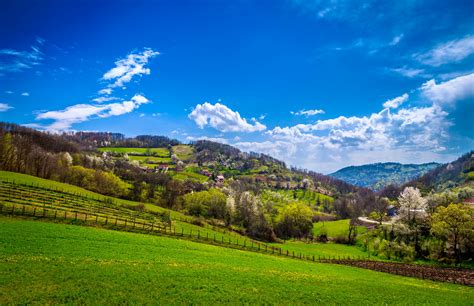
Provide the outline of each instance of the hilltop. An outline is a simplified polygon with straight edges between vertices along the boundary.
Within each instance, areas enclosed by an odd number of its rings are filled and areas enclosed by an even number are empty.
[[[361,187],[366,187],[376,191],[380,190],[389,185],[395,185],[399,186],[404,184],[411,180],[421,176],[431,170],[439,166],[439,163],[409,164],[405,164],[389,162],[387,163],[377,163],[358,166],[351,166],[343,168],[329,175],[333,177]]]
[[[407,183],[406,186],[414,186],[425,191],[442,191],[454,188],[465,187],[474,187],[474,150],[463,155],[454,161],[446,164],[440,165],[421,176]]]

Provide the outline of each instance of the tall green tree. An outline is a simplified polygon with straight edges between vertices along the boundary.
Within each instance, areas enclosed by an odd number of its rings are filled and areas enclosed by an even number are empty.
[[[431,223],[431,232],[433,234],[449,244],[453,251],[456,261],[460,261],[460,251],[466,244],[471,243],[474,237],[474,215],[473,210],[466,206],[458,204],[451,204],[446,207],[438,207],[436,211],[432,216]]]

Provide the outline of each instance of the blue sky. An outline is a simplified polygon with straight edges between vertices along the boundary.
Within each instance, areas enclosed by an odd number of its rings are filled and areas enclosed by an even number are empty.
[[[451,160],[474,147],[474,1],[349,1],[285,0],[263,1],[13,1],[3,0],[0,7],[0,119],[50,131],[79,130],[120,132],[130,136],[142,134],[166,135],[186,141],[207,138],[234,145],[242,149],[268,153],[293,165],[328,173],[345,166],[384,161],[411,163]]]

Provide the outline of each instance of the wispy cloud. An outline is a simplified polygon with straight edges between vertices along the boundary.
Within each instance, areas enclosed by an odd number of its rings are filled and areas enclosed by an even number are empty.
[[[27,96],[31,95],[27,92],[23,92],[22,94],[21,92],[21,96]]]
[[[408,100],[409,96],[407,93],[403,94],[403,95],[390,100],[387,100],[383,105],[384,108],[390,108],[395,109]]]
[[[305,117],[314,116],[320,114],[324,114],[325,112],[324,110],[320,109],[313,109],[311,110],[302,110],[295,112],[293,111],[289,112],[293,115],[300,116],[307,116]]]
[[[93,105],[89,104],[78,104],[70,106],[62,110],[56,111],[49,111],[41,113],[36,116],[36,120],[53,120],[53,123],[46,126],[37,126],[48,130],[55,131],[67,130],[71,128],[72,125],[90,120],[96,118],[105,118],[113,116],[117,116],[129,113],[138,108],[142,105],[150,102],[147,98],[141,95],[135,95],[132,99],[118,103],[102,104]]]
[[[425,70],[424,69],[410,68],[406,66],[405,66],[398,68],[393,68],[389,70],[391,71],[401,75],[409,78],[413,78],[419,76],[423,77],[426,76]]]
[[[13,107],[5,103],[0,103],[0,112],[3,112],[8,111],[8,110],[13,108]]]
[[[398,45],[403,38],[404,36],[404,34],[399,34],[401,35],[398,35],[394,37],[393,38],[389,44],[391,46],[393,46]]]
[[[468,36],[463,38],[446,42],[438,45],[432,49],[427,52],[414,54],[413,57],[420,62],[426,65],[437,67],[446,64],[459,62],[466,58],[474,53],[474,36]]]
[[[43,58],[43,54],[37,46],[31,46],[30,50],[25,51],[21,51],[12,49],[0,49],[0,73],[9,72],[20,72],[34,67],[41,64]]]
[[[150,69],[145,67],[148,63],[149,59],[160,54],[159,52],[154,51],[151,49],[146,49],[142,52],[138,53],[133,53],[129,54],[126,58],[116,61],[115,64],[116,66],[108,71],[103,75],[103,80],[110,81],[114,82],[109,85],[109,89],[115,87],[119,87],[129,82],[136,76],[149,75],[150,73]],[[109,95],[112,91],[107,91]]]
[[[212,104],[206,102],[202,104],[198,104],[188,116],[192,120],[198,125],[201,129],[208,125],[222,132],[251,132],[262,131],[266,129],[266,126],[255,120],[253,125],[244,118],[242,118],[238,112],[232,110],[226,106],[220,103]]]

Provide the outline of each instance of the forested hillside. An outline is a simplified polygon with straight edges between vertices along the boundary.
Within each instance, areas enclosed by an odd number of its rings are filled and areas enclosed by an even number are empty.
[[[399,186],[411,180],[421,176],[440,165],[437,163],[413,164],[387,163],[375,163],[377,164],[372,164],[357,166],[352,166],[341,169],[329,175],[355,185],[368,188],[376,191],[380,190],[389,185],[397,185]]]
[[[334,204],[337,198],[364,191],[356,187],[339,180],[310,171],[299,169],[288,169],[285,163],[265,154],[243,152],[231,146],[203,140],[187,144],[162,136],[140,136],[129,138],[117,133],[72,132],[61,134],[49,134],[13,124],[1,123],[0,128],[0,169],[32,175],[78,186],[104,195],[147,203],[183,212],[198,219],[196,222],[208,222],[227,227],[255,238],[270,241],[292,237],[308,237],[312,235],[312,222],[316,215],[336,216],[341,207]]]

